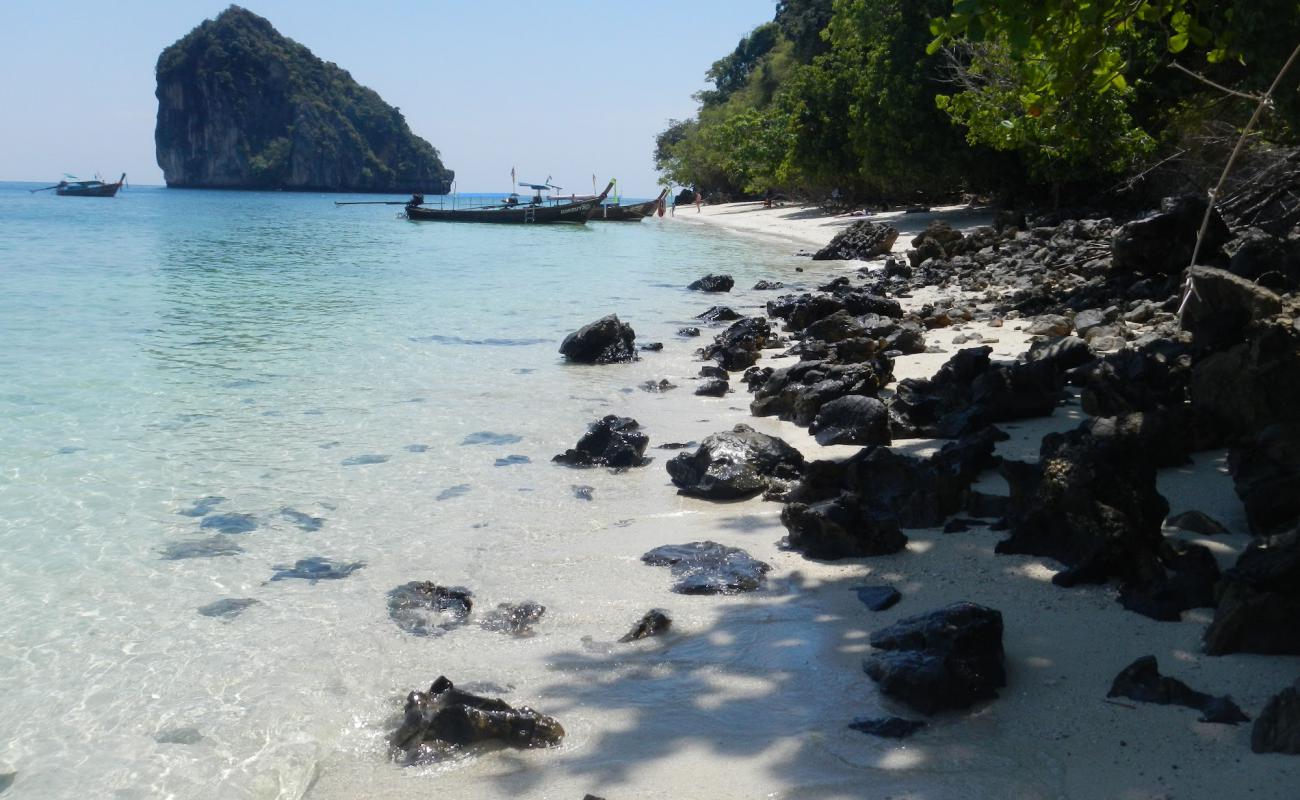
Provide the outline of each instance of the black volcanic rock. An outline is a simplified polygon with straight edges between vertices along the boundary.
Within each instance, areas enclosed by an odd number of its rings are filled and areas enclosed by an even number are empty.
[[[879,224],[866,220],[860,220],[836,234],[830,243],[813,255],[813,260],[839,260],[856,259],[865,260],[888,254],[900,234],[893,226]]]
[[[1107,697],[1123,697],[1140,702],[1168,705],[1181,705],[1202,711],[1203,715],[1200,721],[1233,725],[1250,720],[1229,697],[1214,697],[1192,689],[1181,681],[1160,674],[1155,656],[1144,656],[1137,659],[1116,676]]]
[[[879,652],[865,661],[864,669],[880,686],[882,693],[900,700],[925,715],[943,710],[967,708],[975,702],[997,697],[996,689],[1006,686],[1002,639],[1003,623],[1000,611],[968,602],[959,602],[927,614],[908,618],[872,634],[868,641]]]
[[[757,432],[747,425],[737,424],[732,431],[721,432],[708,436],[694,453],[682,453],[667,462],[667,471],[681,494],[716,500],[742,499],[767,491],[777,490],[798,477],[805,460],[799,452],[781,439]]]
[[[390,739],[395,761],[410,764],[433,761],[460,748],[486,742],[499,742],[517,748],[536,748],[557,746],[566,734],[559,722],[526,706],[516,708],[499,699],[483,697],[458,690],[446,677],[439,676],[427,692],[413,691],[407,696],[402,722]]]
[[[560,353],[570,362],[594,364],[605,364],[634,361],[638,358],[634,347],[635,333],[629,324],[621,322],[616,315],[610,314],[586,325],[565,337],[561,344]]]
[[[1266,705],[1256,721],[1252,731],[1251,742],[1252,750],[1257,753],[1275,752],[1296,755],[1300,755],[1300,680],[1295,685],[1274,696]]]
[[[212,20],[207,20],[161,53],[156,66],[158,111],[155,133],[156,155],[168,187],[350,191],[444,194],[449,190],[454,173],[443,165],[435,148],[411,132],[403,115],[337,65],[320,59],[304,46],[279,34],[266,19],[233,5]]]
[[[715,274],[709,274],[695,281],[688,285],[687,289],[713,293],[722,292],[728,292],[734,287],[734,280],[731,275]]]
[[[618,469],[642,466],[649,462],[643,455],[650,438],[639,430],[639,424],[635,419],[608,415],[589,425],[587,433],[579,440],[575,447],[553,457],[552,462],[575,467],[588,467],[602,465]]]

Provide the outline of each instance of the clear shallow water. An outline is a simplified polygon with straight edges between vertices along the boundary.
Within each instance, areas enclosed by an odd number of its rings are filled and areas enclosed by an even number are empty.
[[[702,693],[770,693],[764,674],[803,655],[747,649],[756,625],[792,624],[815,611],[772,611],[763,600],[684,599],[667,593],[668,575],[636,561],[648,547],[706,536],[770,551],[779,525],[676,498],[657,463],[625,475],[554,468],[548,458],[574,443],[587,421],[606,413],[629,413],[645,423],[655,443],[701,437],[742,417],[743,400],[691,397],[692,349],[673,332],[717,299],[682,290],[706,271],[729,271],[743,288],[759,277],[792,275],[793,259],[779,249],[663,221],[571,227],[504,228],[407,222],[388,206],[333,207],[334,196],[131,188],[112,202],[29,194],[21,183],[0,186],[0,678],[0,712],[9,727],[0,750],[0,772],[18,770],[15,797],[358,797],[416,790],[466,797],[510,796],[551,786],[636,785],[634,761],[753,724],[710,709]],[[383,739],[401,695],[443,673],[462,683],[491,681],[512,699],[558,715],[571,734],[559,752],[494,754],[438,767],[401,770],[385,761]],[[406,636],[387,618],[384,594],[417,578],[470,586],[484,612],[502,601],[536,600],[549,608],[536,636],[521,641],[470,626],[433,640]],[[634,325],[641,341],[664,340],[668,349],[630,366],[565,367],[555,351],[563,334],[612,310]],[[671,606],[682,631],[734,617],[725,641],[684,643],[667,655],[605,646],[656,604]],[[343,581],[269,581],[275,567],[317,555],[366,565]],[[750,753],[780,744],[776,731],[813,722],[778,704],[765,704]],[[229,597],[257,600],[233,620],[203,616],[196,609]],[[652,396],[630,387],[666,376],[684,388]],[[461,444],[483,430],[519,438],[507,443]],[[197,545],[235,555],[167,559]],[[238,533],[201,527],[220,513]],[[573,497],[574,484],[595,486],[594,502]],[[734,306],[766,299],[742,292],[724,299]]]

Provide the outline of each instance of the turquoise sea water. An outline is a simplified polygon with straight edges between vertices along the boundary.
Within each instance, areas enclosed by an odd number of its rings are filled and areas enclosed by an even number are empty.
[[[678,499],[667,484],[661,461],[629,475],[564,470],[547,463],[602,413],[630,413],[646,423],[654,442],[697,439],[742,416],[744,400],[691,397],[694,346],[673,333],[715,300],[682,288],[709,270],[730,271],[740,287],[793,270],[788,248],[762,245],[659,218],[635,224],[507,228],[403,221],[396,206],[335,207],[333,195],[213,192],[131,187],[114,201],[28,194],[28,184],[0,184],[0,657],[0,717],[7,720],[0,772],[16,771],[15,797],[359,797],[424,780],[447,796],[484,797],[547,784],[554,765],[600,756],[610,764],[567,769],[573,783],[594,788],[636,759],[636,747],[606,740],[638,703],[602,711],[564,690],[563,654],[581,650],[581,640],[613,641],[648,607],[673,602],[666,575],[636,561],[648,547],[699,537],[705,504]],[[513,700],[558,713],[571,732],[564,752],[489,757],[450,767],[401,771],[386,761],[383,740],[402,694],[444,673],[461,682],[492,681]],[[383,596],[395,585],[422,578],[472,587],[483,611],[503,601],[537,600],[549,608],[535,638],[517,640],[471,626],[436,639],[410,638],[388,620]],[[665,341],[668,348],[629,366],[565,367],[556,350],[565,333],[610,311],[634,324],[640,341]],[[271,580],[275,567],[317,556],[365,566],[343,580]],[[650,693],[666,705],[693,703],[694,683],[667,683]],[[233,618],[206,616],[197,609],[228,599],[257,601]],[[655,396],[632,387],[667,376],[685,388]],[[722,606],[700,603],[678,609],[681,626]],[[506,435],[485,444],[462,444],[477,431]],[[576,499],[572,485],[595,486],[595,501]],[[754,305],[767,298],[737,292],[727,302]]]

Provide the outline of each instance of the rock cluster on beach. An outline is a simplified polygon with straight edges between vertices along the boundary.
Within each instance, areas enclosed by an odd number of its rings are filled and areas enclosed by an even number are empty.
[[[1062,587],[1111,583],[1123,608],[1159,621],[1179,621],[1189,609],[1214,609],[1203,643],[1207,656],[1238,652],[1300,654],[1300,327],[1300,235],[1235,228],[1212,211],[1196,267],[1188,268],[1206,203],[1193,198],[1170,198],[1151,214],[1131,219],[1004,216],[999,227],[963,232],[937,221],[913,238],[907,257],[829,281],[816,291],[782,295],[767,302],[768,329],[760,317],[744,317],[699,353],[727,370],[743,370],[754,416],[777,416],[808,429],[821,445],[858,445],[858,454],[833,460],[793,459],[771,478],[724,432],[667,464],[681,492],[718,500],[759,494],[783,502],[784,545],[816,560],[870,557],[902,552],[908,527],[961,531],[981,523],[1006,532],[995,551],[1044,557],[1061,565],[1052,582]],[[913,630],[873,634],[868,670],[886,691],[925,713],[969,706],[1003,686],[1000,614],[971,604],[908,621]],[[1193,509],[1169,518],[1170,505],[1157,489],[1157,471],[1190,463],[1192,453],[1228,447],[1228,463],[1255,541],[1223,572],[1211,548],[1167,535],[1167,526],[1210,536],[1227,534],[1225,526]],[[894,358],[928,350],[927,332],[979,321],[993,328],[1012,324],[1034,337],[1027,353],[999,361],[978,333],[962,334],[953,343],[966,342],[930,378],[894,381]],[[1240,722],[1245,716],[1231,702],[1193,692],[1140,659],[1115,684],[1123,696],[1195,705],[1214,721]],[[1034,461],[1011,461],[994,455],[1005,423],[1055,415],[1066,402],[1084,412],[1076,428],[1044,437]],[[894,239],[885,227],[859,221],[818,254],[819,259],[875,258],[888,255]],[[1294,719],[1294,688],[1276,698],[1255,748],[1293,753],[1295,735],[1282,719]],[[906,735],[917,729],[908,720],[860,720],[859,729],[879,735]],[[893,448],[899,439],[950,440],[934,454],[922,458]],[[1011,493],[1000,498],[971,488],[989,470],[999,470]],[[940,300],[904,306],[896,299],[924,291]],[[989,633],[955,634],[966,624]],[[968,659],[966,641],[984,642]]]

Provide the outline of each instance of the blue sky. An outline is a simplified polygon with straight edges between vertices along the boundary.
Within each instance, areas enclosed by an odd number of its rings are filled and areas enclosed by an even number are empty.
[[[552,2],[471,2],[467,0],[376,2],[249,0],[240,4],[269,19],[277,30],[344,68],[402,110],[414,132],[431,142],[457,174],[460,191],[503,191],[513,164],[521,178],[540,180],[550,173],[558,184],[581,192],[590,187],[592,174],[619,177],[624,195],[643,196],[656,192],[651,139],[669,118],[689,116],[695,108],[690,94],[704,87],[704,72],[754,26],[772,18],[775,0],[556,0]],[[0,180],[56,180],[64,171],[86,177],[97,171],[112,177],[125,170],[134,184],[162,184],[152,145],[156,112],[154,65],[161,50],[227,6],[228,2],[51,0],[0,4]]]

